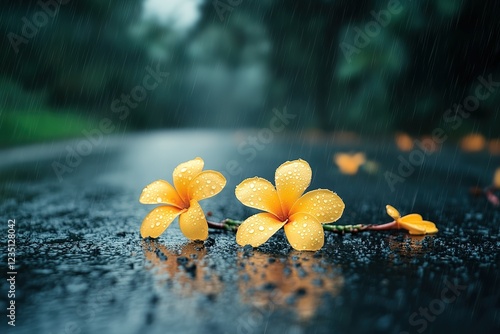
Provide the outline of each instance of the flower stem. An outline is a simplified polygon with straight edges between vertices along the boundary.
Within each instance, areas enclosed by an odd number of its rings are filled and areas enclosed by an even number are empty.
[[[229,219],[225,219],[219,222],[207,221],[209,227],[211,228],[224,230],[233,231],[237,231],[237,230],[239,226],[242,222],[237,220]]]
[[[369,230],[379,231],[384,230],[398,229],[396,221],[393,221],[388,223],[376,225],[370,225],[366,228]]]
[[[389,223],[378,225],[355,224],[353,225],[345,225],[323,224],[323,229],[326,231],[338,233],[354,233],[365,230],[371,230],[375,231],[388,230],[397,228],[395,221]],[[219,222],[208,221],[209,227],[215,229],[231,231],[237,231],[238,227],[244,222],[237,220],[227,218]]]
[[[327,231],[339,233],[354,233],[365,230],[369,229],[371,225],[360,224],[352,225],[339,225],[327,224],[322,224],[323,228],[326,232]]]

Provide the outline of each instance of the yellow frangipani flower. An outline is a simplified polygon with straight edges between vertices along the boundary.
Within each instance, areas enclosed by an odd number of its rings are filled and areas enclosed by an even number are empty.
[[[423,220],[422,216],[418,214],[409,214],[402,217],[397,209],[390,205],[386,205],[387,214],[395,220],[396,224],[399,229],[403,228],[408,230],[411,235],[422,235],[436,233],[438,232],[438,230],[433,222]]]
[[[140,197],[140,202],[144,204],[166,204],[153,209],[144,219],[140,231],[143,238],[150,237],[155,238],[159,237],[178,215],[179,217],[180,229],[187,238],[194,240],[205,240],[208,236],[208,226],[205,215],[198,201],[211,197],[219,193],[225,186],[226,180],[222,174],[213,170],[202,171],[205,162],[199,157],[192,160],[182,163],[175,168],[173,174],[173,180],[174,186],[163,180],[157,180],[145,187]]]
[[[345,206],[341,198],[334,192],[324,189],[314,190],[302,195],[310,184],[312,176],[311,168],[307,162],[301,159],[286,162],[277,168],[275,175],[276,188],[267,180],[257,177],[247,179],[241,182],[236,188],[235,193],[238,200],[247,206],[265,211],[254,215],[248,218],[239,226],[236,237],[237,243],[242,246],[249,244],[254,247],[258,247],[265,242],[283,226],[288,240],[295,250],[308,250],[312,251],[320,249],[324,243],[324,233],[322,224],[333,222],[340,218]]]

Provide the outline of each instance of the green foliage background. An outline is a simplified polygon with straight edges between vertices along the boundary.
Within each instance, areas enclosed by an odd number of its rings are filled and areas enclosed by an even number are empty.
[[[199,1],[199,19],[189,30],[181,31],[168,24],[141,18],[143,0],[108,1],[82,0],[62,4],[56,16],[15,52],[8,37],[10,33],[21,34],[24,18],[30,19],[41,9],[37,1],[3,1],[0,5],[0,32],[2,36],[0,60],[0,146],[80,136],[82,130],[94,127],[104,116],[121,123],[120,129],[136,130],[185,127],[258,127],[268,124],[272,109],[286,106],[300,117],[291,130],[320,129],[327,131],[353,131],[367,135],[391,134],[395,131],[405,131],[415,135],[425,135],[441,124],[443,112],[473,93],[479,75],[491,75],[500,82],[500,3],[493,1],[453,0],[401,0],[402,12],[391,17],[391,22],[348,62],[339,46],[342,42],[353,43],[356,28],[363,29],[373,18],[371,11],[387,10],[388,0],[367,1],[321,0],[299,1],[276,0],[244,1],[224,13],[222,21],[212,1]],[[146,67],[159,64],[170,73],[169,80],[150,94],[122,123],[111,111],[111,102],[142,82]],[[481,132],[487,137],[500,137],[500,126],[498,120],[500,97],[498,92],[482,104],[453,135],[457,137],[470,132]]]

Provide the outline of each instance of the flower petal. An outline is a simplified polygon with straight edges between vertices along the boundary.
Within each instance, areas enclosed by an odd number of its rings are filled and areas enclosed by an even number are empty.
[[[412,221],[414,222],[419,221],[423,221],[423,217],[419,214],[413,213],[415,214],[409,214],[404,216],[400,218],[402,221],[406,221],[410,222]]]
[[[324,232],[321,224],[313,215],[299,212],[290,217],[290,221],[284,226],[285,233],[289,242],[294,249],[299,250],[317,251],[324,245]]]
[[[395,220],[398,220],[396,219],[400,218],[400,214],[398,210],[392,206],[390,205],[386,205],[386,210],[387,214]]]
[[[432,222],[424,220],[420,222],[420,225],[424,227],[426,231],[426,234],[431,234],[439,232],[435,224]]]
[[[402,221],[400,218],[398,221],[400,227],[404,228],[404,229],[408,230],[411,235],[422,235],[436,233],[438,232],[438,230],[435,225],[435,224],[429,221],[424,221],[420,220],[416,221]]]
[[[216,171],[208,170],[200,173],[189,183],[188,188],[188,196],[190,200],[195,200],[199,201],[216,195],[223,189],[226,184],[226,180],[224,176],[220,173]]]
[[[142,237],[144,238],[148,237],[155,238],[159,237],[178,215],[185,211],[172,206],[159,206],[151,211],[144,219],[141,226],[140,231]]]
[[[204,165],[204,161],[198,157],[194,159],[180,164],[174,169],[173,174],[173,182],[176,189],[179,195],[184,201],[185,203],[189,203],[188,190],[188,185],[197,175],[201,173]]]
[[[191,200],[189,209],[185,212],[180,215],[179,221],[181,230],[186,237],[192,240],[206,240],[208,237],[208,225],[206,220],[205,215],[199,203],[195,200]]]
[[[273,215],[269,213],[258,213],[245,220],[239,227],[237,231],[236,238],[237,243],[241,246],[249,244],[254,247],[257,247],[264,243],[282,227],[286,223],[280,221]]]
[[[290,215],[292,215],[299,212],[306,213],[313,215],[319,222],[323,224],[337,221],[342,215],[345,205],[341,198],[335,193],[326,189],[316,189],[305,194],[296,201],[290,211]]]
[[[424,235],[426,231],[424,227],[422,227],[417,224],[411,222],[401,221],[399,218],[398,223],[398,227],[401,228],[407,229],[409,233],[413,235]]]
[[[310,184],[312,176],[312,171],[309,165],[306,161],[299,159],[300,160],[289,161],[284,163],[277,168],[275,175],[275,182],[277,191],[280,199],[283,212],[286,217],[295,202],[304,192]]]
[[[157,180],[145,187],[142,192],[139,201],[144,204],[159,204],[157,203],[167,204],[181,208],[185,206],[182,200],[175,189],[171,184],[166,181],[162,180]]]
[[[243,204],[247,206],[268,212],[283,220],[281,205],[277,192],[274,186],[268,181],[262,178],[255,177],[253,178],[249,178],[243,181],[236,187],[235,194],[238,200]]]

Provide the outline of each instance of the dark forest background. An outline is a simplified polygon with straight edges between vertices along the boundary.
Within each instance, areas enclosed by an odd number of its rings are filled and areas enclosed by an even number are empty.
[[[390,16],[390,22],[379,30],[360,51],[347,58],[339,45],[354,45],[356,33],[374,22],[374,14],[387,9],[391,1],[315,0],[224,0],[220,1],[182,0],[65,0],[51,18],[50,9],[51,0],[35,1],[1,1],[0,8],[0,146],[82,135],[80,130],[97,126],[100,119],[108,117],[118,124],[116,131],[164,128],[206,127],[227,128],[259,127],[268,125],[274,108],[287,110],[299,116],[289,130],[352,131],[362,135],[388,135],[400,130],[416,136],[429,134],[442,124],[445,111],[473,94],[480,75],[500,82],[500,2],[468,0],[400,0],[401,11]],[[473,132],[492,138],[500,137],[499,92],[486,99],[451,135],[457,137]],[[148,67],[166,70],[170,75],[122,119],[112,109],[112,102],[143,82]],[[23,34],[27,20],[36,26],[36,34],[28,39]],[[25,39],[14,48],[13,37]]]

